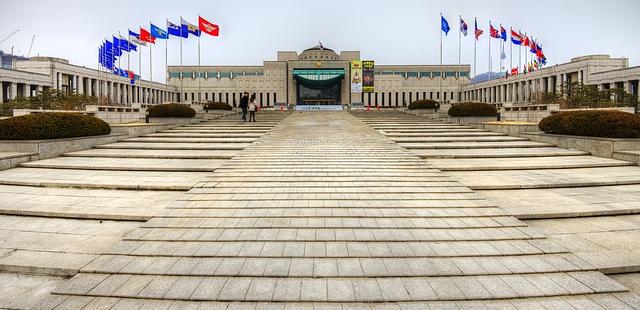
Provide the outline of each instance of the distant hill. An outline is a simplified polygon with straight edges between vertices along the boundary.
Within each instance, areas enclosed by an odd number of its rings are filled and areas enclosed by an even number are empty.
[[[471,79],[471,83],[478,83],[488,81],[490,76],[491,76],[492,81],[493,79],[504,78],[505,76],[505,72],[486,72],[477,75]]]

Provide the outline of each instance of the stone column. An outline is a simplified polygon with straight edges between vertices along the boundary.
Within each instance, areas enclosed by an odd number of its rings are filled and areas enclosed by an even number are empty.
[[[84,90],[84,78],[80,76],[76,76],[77,84],[77,92],[79,95],[83,95],[85,93]]]
[[[17,83],[10,83],[10,87],[9,100],[11,100],[16,99],[18,90],[17,87]]]
[[[36,88],[36,96],[40,94],[43,90],[43,86],[41,85],[37,85]]]
[[[23,90],[23,94],[24,98],[28,98],[31,97],[31,85],[25,83],[24,86]]]
[[[4,86],[1,80],[0,82],[0,104],[4,102],[4,93],[5,91]]]

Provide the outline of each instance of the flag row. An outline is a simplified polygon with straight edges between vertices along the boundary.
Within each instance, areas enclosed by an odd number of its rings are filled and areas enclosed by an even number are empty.
[[[514,31],[511,27],[509,33],[511,43],[518,46],[529,48],[529,52],[535,55],[538,64],[542,65],[546,65],[547,60],[542,48],[541,45],[532,38],[520,31]],[[499,29],[494,27],[490,21],[489,23],[489,32],[490,38],[499,39],[505,42],[508,40],[508,34],[505,28],[500,24]],[[485,31],[478,26],[477,17],[474,21],[474,34],[476,41],[482,36]],[[441,16],[441,29],[446,36],[451,29],[447,20],[444,16]],[[460,29],[459,27],[460,34],[466,37],[468,34],[468,25],[460,16]]]
[[[186,39],[191,36],[200,37],[202,33],[217,37],[219,34],[219,26],[211,22],[198,15],[198,25],[191,24],[181,16],[179,25],[166,20],[166,30],[151,23],[148,30],[140,26],[138,33],[128,29],[128,39],[120,35],[116,36],[112,36],[112,41],[107,40],[103,41],[98,50],[98,56],[99,64],[104,68],[120,76],[131,78],[132,85],[137,77],[133,72],[119,68],[116,62],[123,54],[123,52],[131,52],[138,51],[138,47],[150,44],[155,44],[157,39],[166,40],[173,36]]]

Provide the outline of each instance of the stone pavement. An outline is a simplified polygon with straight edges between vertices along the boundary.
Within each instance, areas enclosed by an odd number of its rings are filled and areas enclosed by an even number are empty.
[[[353,113],[370,125],[345,112],[312,112],[292,114],[260,138],[197,182],[195,186],[90,263],[82,267],[78,274],[58,287],[39,307],[45,309],[427,309],[449,308],[562,309],[640,308],[640,299],[621,285],[599,272],[597,268],[497,206],[395,142],[376,131],[402,127],[416,131],[435,129],[455,130],[459,126],[421,123],[396,113]],[[534,152],[527,152],[536,147],[511,148],[515,153],[536,156],[555,154],[570,156],[585,154],[545,146]],[[196,125],[188,127],[206,131],[207,126]],[[142,142],[161,148],[156,142]]]
[[[23,309],[32,308],[56,286],[73,275],[132,231],[180,197],[227,160],[268,131],[287,114],[281,113],[261,113],[259,123],[240,123],[235,115],[223,119],[201,123],[196,126],[184,126],[145,136],[84,151],[69,153],[57,158],[22,163],[19,168],[0,171],[0,298],[0,308]],[[210,139],[201,141],[189,140],[193,138]],[[192,150],[192,145],[197,145],[198,150]]]
[[[473,130],[466,126],[447,125],[409,115],[384,113],[355,113],[373,127],[401,145],[407,145],[404,134],[410,134],[411,139],[428,139],[433,137],[433,131],[449,126],[447,133],[437,133],[445,148],[437,148],[430,142],[410,145],[412,151],[427,159],[428,163],[442,170],[513,215],[521,219],[526,219],[528,224],[605,273],[627,273],[615,277],[631,284],[631,289],[640,289],[640,256],[637,241],[640,231],[640,222],[635,214],[640,213],[640,168],[631,162],[590,156],[581,152],[553,147],[528,147],[510,148],[506,142],[477,142],[480,137],[495,139],[497,133]],[[448,150],[445,140],[447,136],[458,145],[465,135],[470,142],[460,145],[464,150]]]

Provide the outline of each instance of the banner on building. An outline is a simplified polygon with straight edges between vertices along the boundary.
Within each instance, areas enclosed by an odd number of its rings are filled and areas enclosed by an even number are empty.
[[[362,91],[366,93],[373,93],[374,91],[374,61],[362,61],[362,76],[363,78]]]
[[[362,78],[363,74],[362,65],[362,61],[357,60],[359,61],[351,61],[351,92],[354,93],[361,93],[362,91]]]

